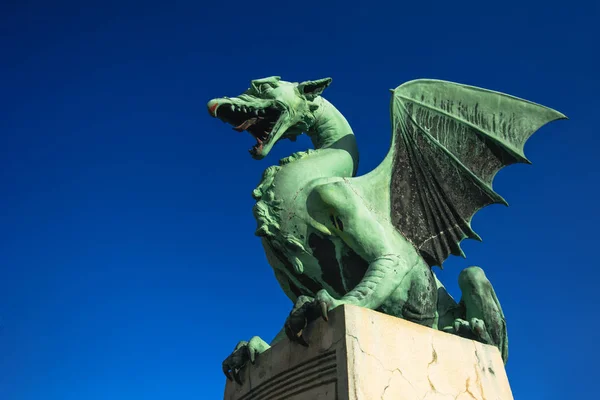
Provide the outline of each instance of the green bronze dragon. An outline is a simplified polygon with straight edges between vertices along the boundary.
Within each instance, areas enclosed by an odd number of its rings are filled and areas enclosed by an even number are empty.
[[[298,83],[285,82],[276,76],[251,81],[250,88],[237,97],[216,98],[207,102],[210,115],[230,124],[238,131],[247,131],[257,140],[250,153],[254,159],[263,159],[278,141],[307,133],[316,149],[296,153],[265,170],[261,182],[252,194],[256,201],[253,212],[258,224],[256,235],[260,237],[268,260],[281,287],[294,305],[281,331],[270,345],[287,335],[291,340],[306,346],[302,332],[306,324],[342,304],[350,304],[375,310],[423,325],[497,346],[505,362],[509,354],[506,321],[495,291],[480,267],[469,267],[461,272],[458,283],[463,295],[458,303],[447,292],[431,269],[441,265],[450,254],[465,257],[459,243],[466,238],[481,240],[471,227],[471,219],[478,210],[493,203],[507,203],[491,188],[494,175],[505,166],[516,163],[529,163],[523,152],[524,144],[533,133],[548,122],[567,117],[555,110],[502,93],[445,81],[421,79],[407,82],[393,90],[391,105],[392,139],[388,154],[378,167],[365,175],[357,176],[358,151],[354,133],[344,116],[321,95],[331,82],[330,78]],[[239,370],[271,346],[257,336],[239,343],[223,363],[223,371],[228,378],[240,382]]]

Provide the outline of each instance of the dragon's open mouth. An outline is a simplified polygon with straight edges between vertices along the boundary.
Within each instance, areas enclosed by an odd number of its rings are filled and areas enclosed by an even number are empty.
[[[218,107],[217,117],[223,121],[232,125],[234,130],[241,132],[245,130],[252,134],[257,142],[249,151],[253,156],[261,151],[263,146],[271,139],[272,130],[282,114],[280,110],[272,106],[265,108],[256,108],[245,106],[225,104]]]

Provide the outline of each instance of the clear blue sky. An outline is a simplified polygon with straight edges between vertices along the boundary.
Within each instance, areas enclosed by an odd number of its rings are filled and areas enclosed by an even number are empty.
[[[460,296],[455,282],[460,269],[470,265],[482,265],[494,284],[509,321],[510,354],[507,370],[516,399],[567,399],[598,392],[595,378],[598,331],[596,283],[598,279],[598,124],[600,81],[598,77],[599,6],[597,1],[407,2],[277,2],[265,1],[157,2],[153,1],[51,2],[4,1],[0,11],[0,400],[220,399],[225,381],[219,366],[237,342],[257,334],[268,340],[279,330],[291,306],[277,285],[254,232],[251,193],[263,169],[310,142],[282,143],[262,162],[252,160],[247,152],[254,140],[209,117],[205,105],[210,98],[240,93],[252,79],[277,74],[292,82],[331,76],[334,82],[324,95],[346,115],[357,133],[361,154],[360,174],[379,164],[389,145],[388,89],[417,77],[445,79],[505,92],[558,109],[571,118],[545,127],[531,138],[525,149],[534,166],[514,165],[498,173],[494,188],[509,201],[511,207],[491,206],[474,217],[474,228],[485,241],[464,243],[468,259],[451,259],[440,276],[454,296]]]

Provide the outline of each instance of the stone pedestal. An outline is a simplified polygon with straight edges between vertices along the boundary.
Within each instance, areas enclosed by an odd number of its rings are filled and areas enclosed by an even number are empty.
[[[499,351],[494,347],[431,329],[400,319],[362,308],[344,305],[332,311],[328,323],[320,320],[309,325],[305,334],[310,346],[306,348],[290,342],[286,338],[258,357],[255,365],[247,365],[241,373],[243,385],[227,381],[224,400],[383,400],[387,399],[418,400],[446,399],[461,400],[506,400],[513,399],[506,373]]]

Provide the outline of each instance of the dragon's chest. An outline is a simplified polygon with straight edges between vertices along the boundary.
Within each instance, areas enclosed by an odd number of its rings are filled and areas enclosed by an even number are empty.
[[[290,221],[290,230],[282,229],[279,236],[271,238],[263,238],[263,244],[269,263],[273,268],[281,286],[292,298],[301,295],[314,296],[319,290],[325,289],[335,297],[339,298],[357,285],[365,274],[369,264],[353,251],[337,236],[324,235],[310,227],[301,220],[294,221],[294,216]],[[295,242],[291,246],[286,242],[290,239]]]
[[[339,237],[323,234],[315,228],[314,222],[307,209],[307,202],[312,189],[316,183],[315,171],[302,168],[299,162],[282,166],[273,166],[266,170],[258,187],[254,190],[253,195],[257,201],[253,210],[257,225],[256,235],[261,237],[268,261],[275,271],[276,278],[291,299],[301,295],[314,296],[320,289],[325,289],[334,296],[340,297],[354,287],[364,275],[367,268],[366,262],[349,248]]]

